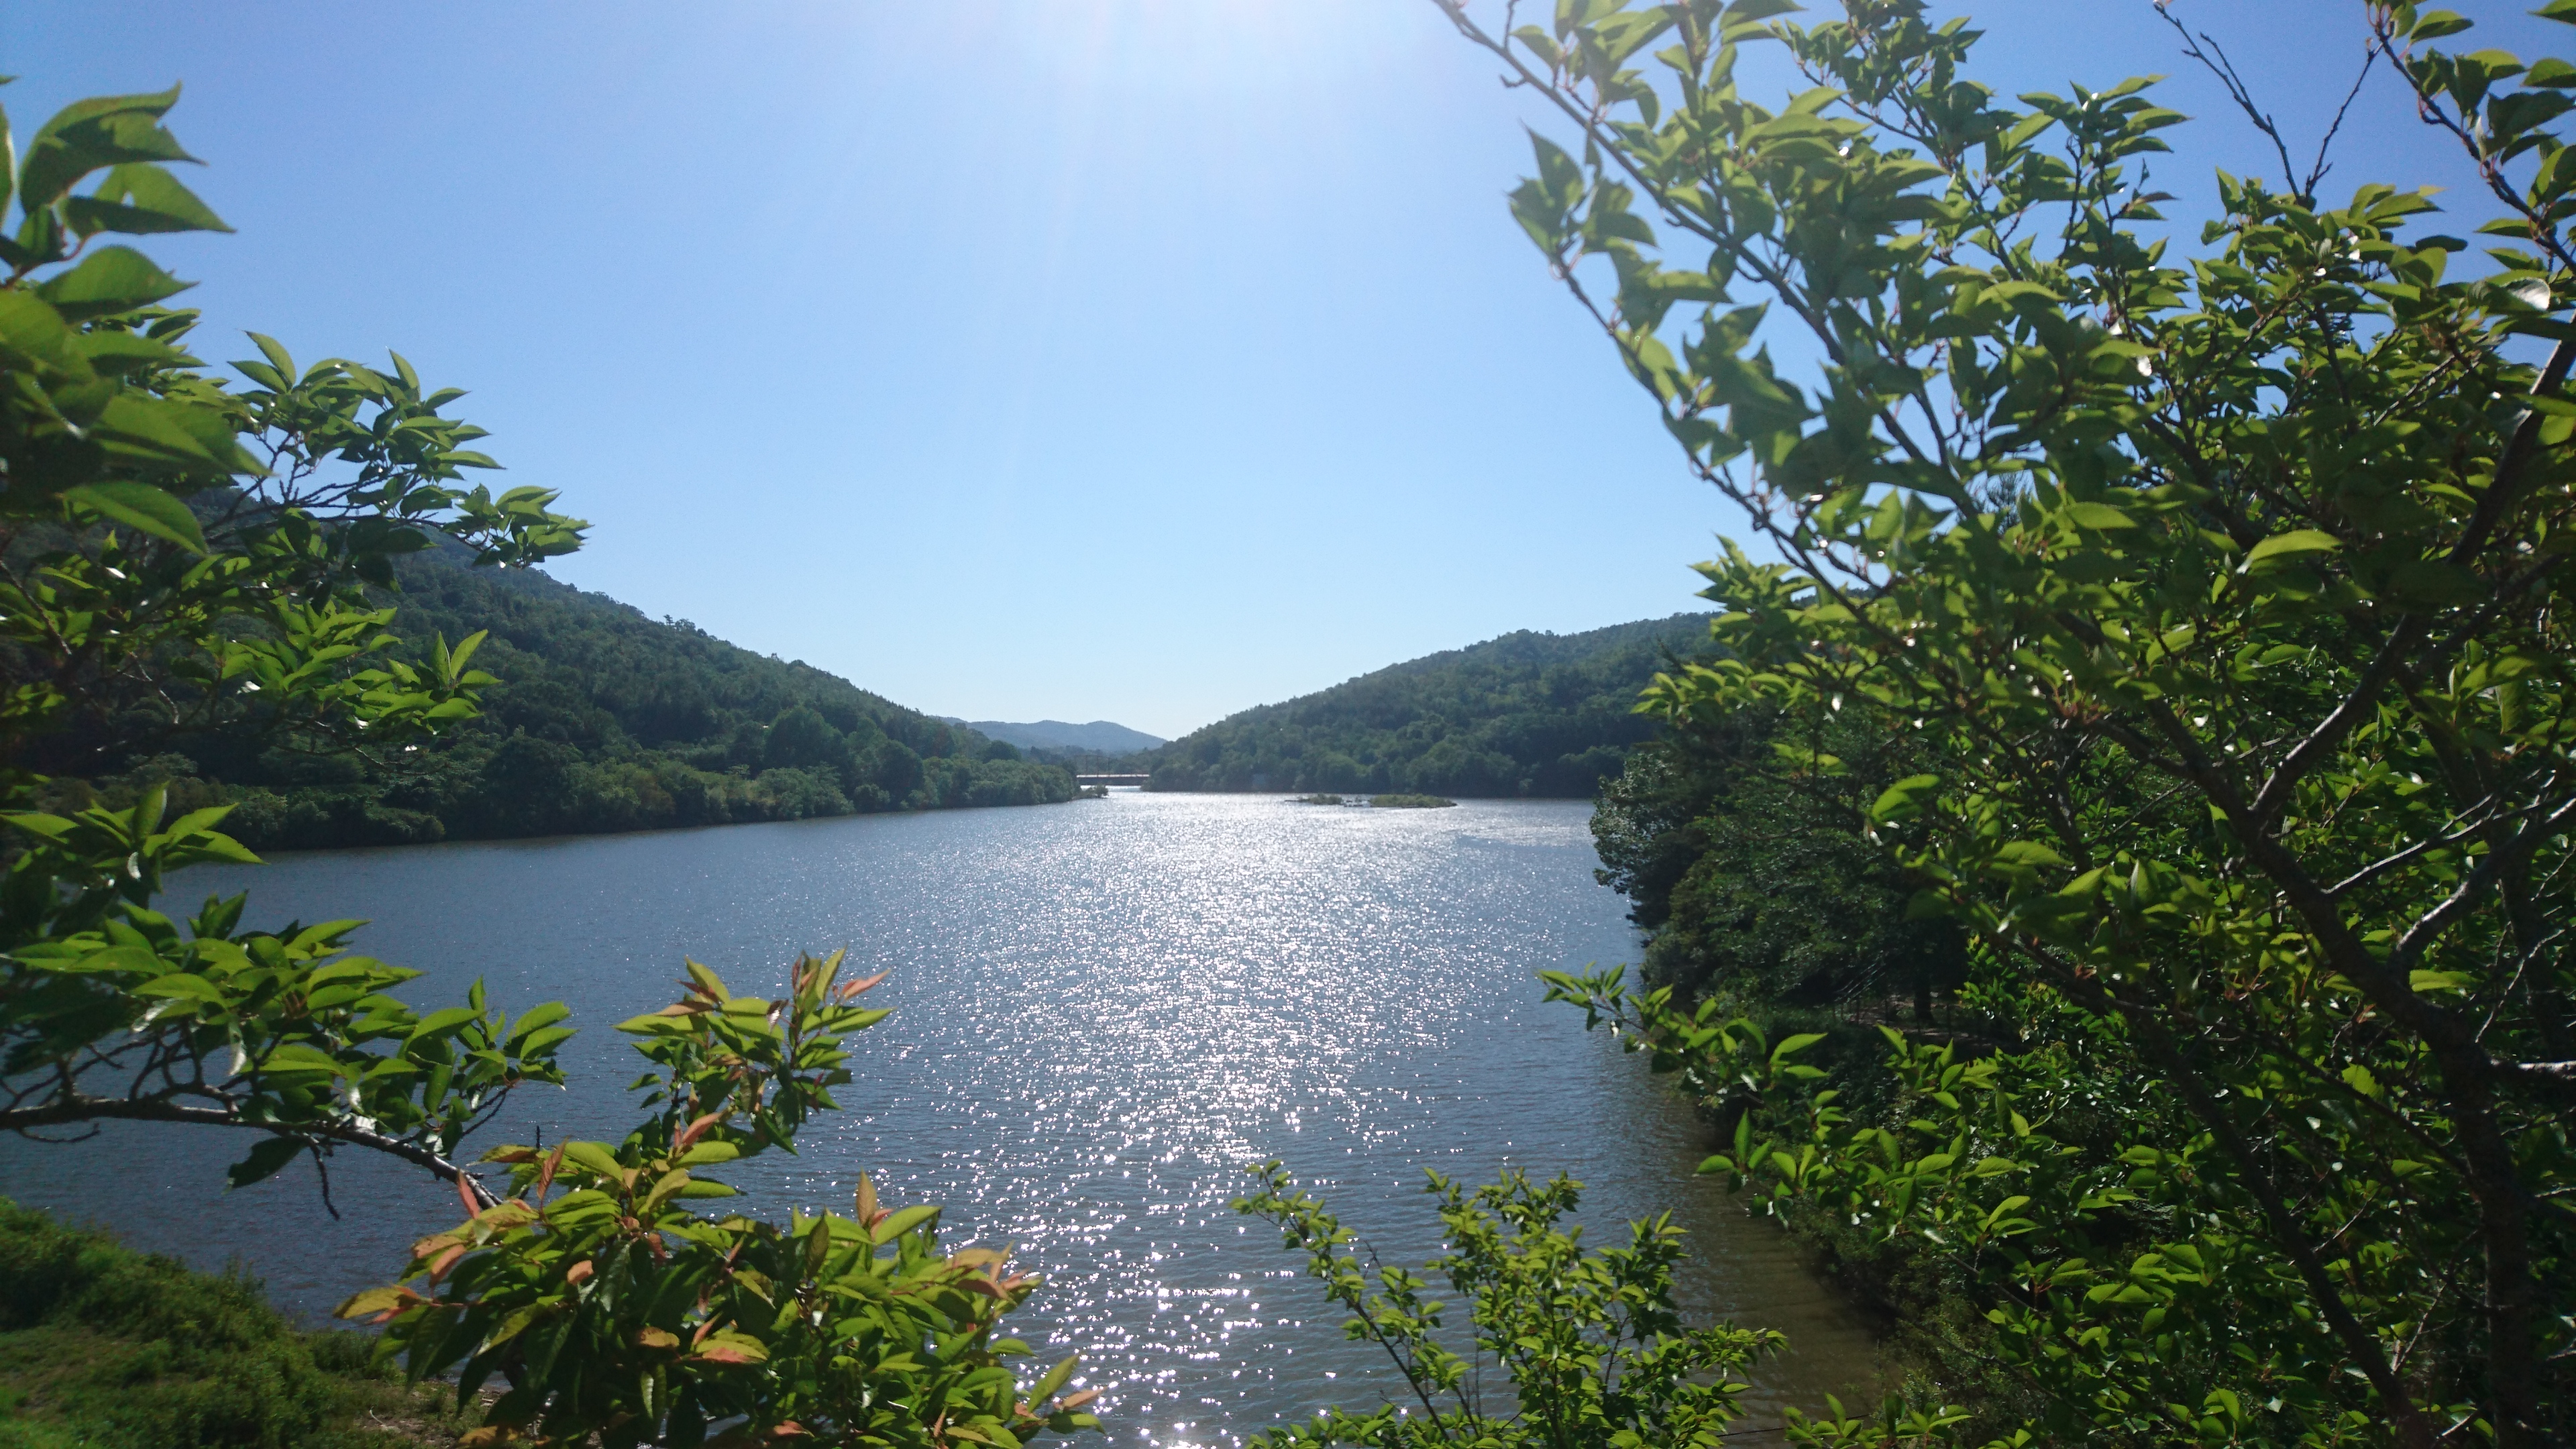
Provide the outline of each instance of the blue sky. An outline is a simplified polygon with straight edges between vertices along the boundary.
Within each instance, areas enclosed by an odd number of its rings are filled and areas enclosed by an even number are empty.
[[[1423,0],[955,0],[911,6],[842,3],[384,6],[20,1],[0,10],[0,94],[22,134],[69,98],[188,83],[172,125],[209,168],[187,178],[239,231],[152,248],[198,288],[209,359],[252,355],[224,339],[256,327],[308,358],[402,350],[433,384],[462,386],[511,482],[560,487],[595,539],[557,575],[764,652],[811,661],[910,706],[978,719],[1110,718],[1166,736],[1401,659],[1522,628],[1572,631],[1692,607],[1690,564],[1736,521],[1680,468],[1647,403],[1550,280],[1500,202],[1525,165],[1525,108]],[[2171,71],[2164,102],[2196,115],[2158,170],[2178,218],[2206,211],[2211,167],[2276,173],[2268,149],[2184,61],[2147,0],[2009,0],[1967,7],[1989,31],[1978,74],[2007,92]],[[2306,153],[2362,55],[2358,0],[2185,3],[2180,13],[2219,36]],[[2466,187],[2464,172],[2381,76],[2347,125],[2329,195],[2367,179]],[[2455,2],[2491,45],[2576,52],[2576,36],[2505,7]]]

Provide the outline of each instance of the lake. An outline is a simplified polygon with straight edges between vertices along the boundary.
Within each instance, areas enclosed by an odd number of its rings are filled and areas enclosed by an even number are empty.
[[[1438,1219],[1420,1190],[1425,1168],[1480,1183],[1505,1165],[1583,1180],[1589,1241],[1619,1241],[1624,1221],[1670,1207],[1690,1233],[1683,1299],[1693,1313],[1788,1331],[1793,1350],[1756,1373],[1763,1415],[1867,1382],[1873,1354],[1866,1328],[1811,1280],[1782,1236],[1690,1170],[1711,1147],[1705,1128],[1573,1007],[1545,1004],[1536,972],[1634,958],[1622,899],[1595,882],[1586,802],[1474,802],[1435,811],[1295,806],[1276,797],[1122,793],[1094,802],[633,835],[288,855],[263,869],[198,870],[180,878],[178,898],[252,888],[251,923],[367,917],[362,950],[425,971],[409,999],[445,1005],[478,975],[509,1010],[562,998],[587,1028],[564,1052],[572,1088],[532,1090],[482,1143],[623,1134],[623,1086],[641,1070],[607,1025],[673,1000],[683,957],[708,963],[742,993],[775,994],[796,951],[848,948],[855,974],[892,973],[867,999],[895,1015],[855,1040],[857,1078],[788,1158],[772,1156],[731,1175],[747,1209],[783,1222],[792,1203],[846,1210],[862,1170],[889,1203],[942,1202],[948,1243],[1009,1244],[1047,1283],[1012,1325],[1053,1357],[1079,1350],[1114,1444],[1218,1444],[1332,1402],[1372,1408],[1395,1382],[1377,1349],[1345,1342],[1336,1313],[1267,1228],[1229,1210],[1249,1161],[1282,1158],[1389,1262],[1418,1263],[1438,1251]],[[292,1310],[317,1318],[353,1289],[392,1280],[409,1240],[455,1221],[455,1196],[413,1168],[336,1157],[330,1218],[307,1166],[228,1195],[220,1171],[241,1140],[123,1123],[77,1147],[0,1140],[0,1184],[21,1201],[114,1225],[130,1242],[210,1267],[238,1257]]]

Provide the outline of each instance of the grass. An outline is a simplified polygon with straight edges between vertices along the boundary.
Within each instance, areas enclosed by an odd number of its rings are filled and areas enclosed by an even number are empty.
[[[1440,808],[1456,806],[1456,801],[1435,795],[1433,794],[1375,794],[1369,802],[1374,808]]]
[[[267,1302],[257,1282],[237,1271],[201,1275],[170,1259],[133,1252],[98,1230],[70,1227],[0,1198],[0,1449],[403,1449],[450,1442],[468,1423],[449,1412],[452,1396],[438,1386],[415,1389],[375,1359],[373,1337],[358,1332],[300,1332]]]
[[[1344,798],[1337,794],[1319,793],[1295,797],[1290,803],[1309,805],[1341,805],[1345,803]]]

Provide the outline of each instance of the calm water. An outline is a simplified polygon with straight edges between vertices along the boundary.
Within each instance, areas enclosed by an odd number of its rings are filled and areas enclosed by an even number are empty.
[[[560,997],[592,1028],[567,1048],[574,1089],[533,1093],[488,1142],[622,1133],[620,1087],[638,1071],[605,1025],[670,1001],[683,956],[709,963],[741,991],[772,993],[796,950],[847,947],[859,972],[893,972],[869,999],[897,1012],[858,1040],[857,1080],[804,1138],[802,1155],[733,1174],[753,1208],[782,1219],[790,1203],[846,1207],[862,1170],[891,1202],[944,1202],[950,1242],[1009,1243],[1048,1283],[1015,1325],[1033,1344],[1082,1353],[1115,1443],[1215,1444],[1330,1402],[1372,1407],[1390,1382],[1376,1350],[1353,1345],[1270,1231],[1229,1211],[1245,1162],[1280,1156],[1391,1261],[1418,1262],[1438,1250],[1437,1220],[1418,1190],[1426,1167],[1479,1182],[1506,1164],[1581,1178],[1594,1241],[1663,1206],[1690,1229],[1685,1299],[1696,1313],[1789,1331],[1794,1351],[1758,1374],[1766,1407],[1847,1391],[1870,1374],[1867,1334],[1810,1282],[1777,1234],[1688,1172],[1709,1147],[1699,1126],[1570,1007],[1545,1005],[1535,972],[1633,956],[1620,899],[1594,882],[1585,804],[1491,802],[1427,812],[1291,806],[1271,797],[1118,794],[1099,802],[628,836],[315,854],[185,878],[181,895],[251,886],[254,921],[366,916],[368,952],[427,971],[412,999],[439,1005],[479,974],[510,1010]],[[132,1242],[210,1266],[238,1256],[288,1305],[311,1315],[398,1270],[405,1242],[454,1221],[454,1195],[413,1171],[342,1157],[332,1174],[340,1221],[324,1213],[307,1169],[228,1196],[219,1169],[241,1143],[129,1125],[70,1149],[0,1141],[0,1182],[18,1199],[115,1224]]]

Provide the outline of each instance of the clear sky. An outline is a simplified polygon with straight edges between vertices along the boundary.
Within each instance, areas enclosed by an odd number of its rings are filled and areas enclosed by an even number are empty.
[[[1423,0],[940,0],[933,3],[450,4],[12,2],[0,8],[0,95],[22,135],[69,98],[187,82],[173,129],[210,167],[187,178],[240,232],[154,244],[208,314],[202,356],[252,356],[238,330],[269,331],[304,359],[401,349],[433,384],[463,386],[510,483],[544,483],[598,527],[558,576],[761,651],[811,661],[912,707],[977,719],[1109,718],[1166,736],[1398,660],[1523,628],[1570,631],[1693,608],[1691,563],[1735,521],[1683,472],[1643,397],[1552,282],[1500,202],[1524,167],[1526,109]],[[2003,0],[1968,7],[1990,31],[1979,74],[2007,92],[2172,71],[2164,101],[2196,116],[2158,172],[2181,218],[2206,211],[2211,166],[2276,174],[2268,149],[2184,61],[2147,0]],[[2306,154],[2362,56],[2359,0],[2184,1],[2179,11],[2223,40]],[[2381,75],[2347,125],[2329,195],[2367,180],[2470,183]],[[2485,44],[2576,53],[2576,34],[2472,0]]]

